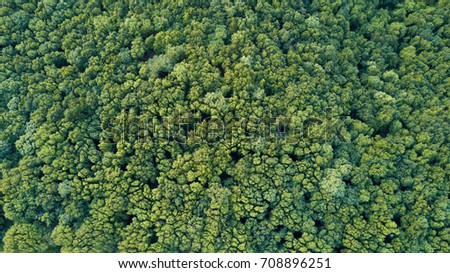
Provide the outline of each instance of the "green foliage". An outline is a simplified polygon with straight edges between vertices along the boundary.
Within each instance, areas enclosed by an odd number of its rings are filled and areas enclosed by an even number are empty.
[[[47,1],[35,3],[24,1],[3,1],[1,8],[0,69],[0,250],[7,252],[450,252],[450,110],[450,37],[448,1],[317,1],[210,1],[102,1]]]

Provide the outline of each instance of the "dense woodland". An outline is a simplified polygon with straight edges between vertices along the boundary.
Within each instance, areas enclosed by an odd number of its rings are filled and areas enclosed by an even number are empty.
[[[264,0],[160,1],[39,1],[3,0],[1,4],[0,72],[0,249],[4,252],[450,252],[450,71],[450,1]],[[161,121],[143,141],[132,127],[125,138],[113,125],[167,118],[176,120],[185,115],[199,120],[196,130],[207,130],[205,118],[219,119],[231,127],[240,119],[257,120],[274,117],[288,117],[290,126],[308,124],[308,133],[323,130],[321,121],[345,117],[334,133],[313,137],[307,134],[291,135],[290,141],[261,137],[249,137],[249,122],[238,130],[228,131],[234,141],[209,140],[192,133],[194,127],[187,125],[171,132],[185,139],[161,139],[168,126]]]

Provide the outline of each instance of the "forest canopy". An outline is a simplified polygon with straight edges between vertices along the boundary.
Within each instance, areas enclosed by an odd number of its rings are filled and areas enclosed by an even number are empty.
[[[0,250],[4,252],[450,252],[450,48],[449,1],[268,0],[156,1],[51,1],[3,0],[0,9],[1,24],[0,49]]]

